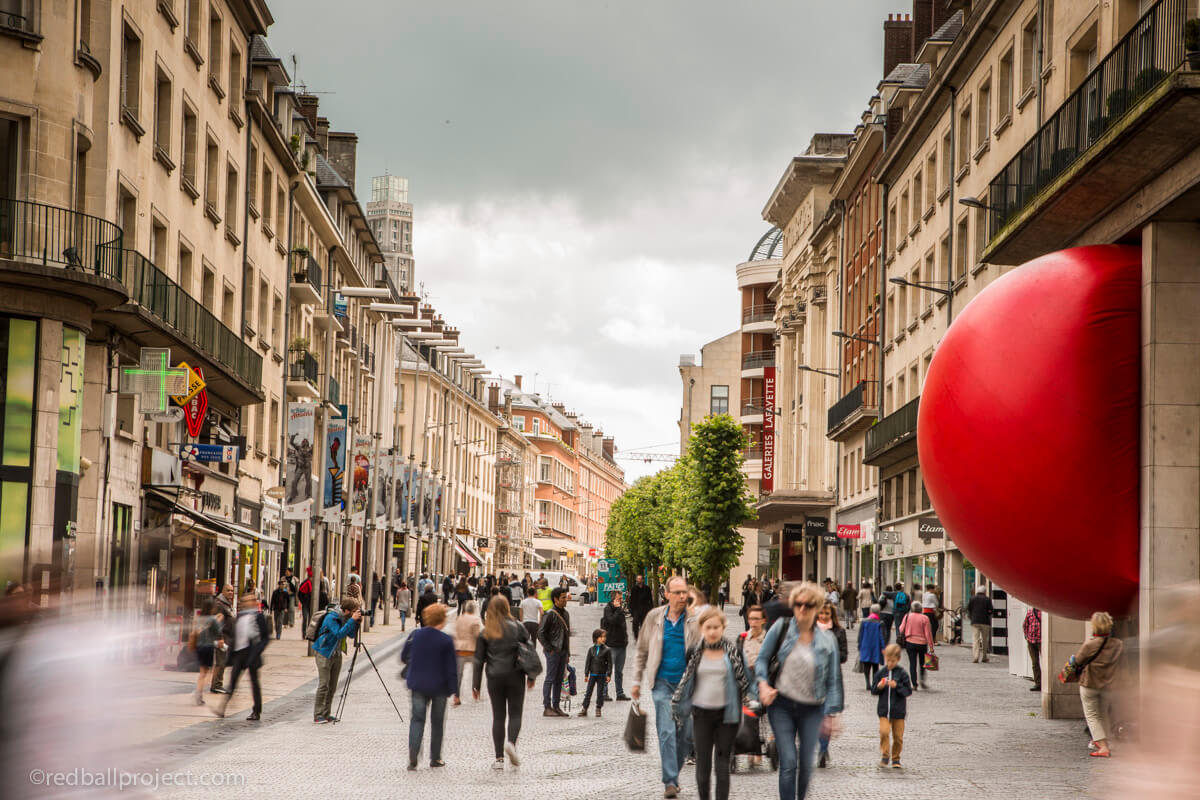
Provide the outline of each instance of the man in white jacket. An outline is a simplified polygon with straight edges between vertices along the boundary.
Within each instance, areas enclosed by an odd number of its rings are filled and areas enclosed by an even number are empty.
[[[671,699],[685,669],[688,649],[698,644],[700,637],[694,615],[688,613],[688,587],[684,577],[672,576],[665,585],[667,604],[651,610],[645,618],[638,638],[636,660],[631,692],[635,701],[640,699],[643,676],[650,683],[655,712],[655,722],[659,745],[665,798],[677,797],[679,789],[679,773],[692,747],[690,715],[676,722],[672,718]]]

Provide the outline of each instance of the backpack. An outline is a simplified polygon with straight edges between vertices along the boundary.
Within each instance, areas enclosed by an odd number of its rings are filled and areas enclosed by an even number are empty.
[[[326,616],[331,609],[324,609],[313,614],[306,629],[304,638],[311,643],[316,641]]]
[[[906,593],[902,591],[896,593],[895,600],[895,610],[899,613],[903,614],[909,609],[909,599]]]

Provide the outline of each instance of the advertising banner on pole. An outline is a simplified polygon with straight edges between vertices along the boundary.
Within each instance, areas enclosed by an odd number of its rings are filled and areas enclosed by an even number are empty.
[[[434,497],[433,520],[433,530],[436,532],[441,530],[442,493],[444,488],[438,484]]]
[[[324,477],[322,516],[326,522],[336,522],[340,516],[344,507],[343,494],[346,452],[346,419],[334,419],[328,420],[326,440],[326,468]]]
[[[352,524],[360,526],[364,525],[369,496],[371,461],[371,437],[358,435],[354,438],[354,446],[352,482]]]
[[[312,514],[312,468],[316,405],[303,403],[288,403],[287,434],[284,510],[284,519],[306,519]]]
[[[764,367],[763,394],[762,454],[762,463],[760,487],[761,492],[769,493],[773,491],[774,479],[775,406],[775,394],[776,368],[772,366]]]
[[[627,590],[627,583],[621,572],[619,564],[613,559],[602,558],[598,562],[598,603],[605,604],[611,600],[612,592],[620,590],[624,596]]]
[[[379,473],[375,490],[376,505],[375,514],[377,528],[386,524],[388,508],[388,501],[392,494],[392,489],[394,456],[385,453],[380,456],[378,465]]]
[[[398,524],[402,526],[407,525],[409,518],[409,500],[410,480],[412,469],[404,463],[404,459],[397,455],[396,478],[394,482],[395,500],[395,518]]]

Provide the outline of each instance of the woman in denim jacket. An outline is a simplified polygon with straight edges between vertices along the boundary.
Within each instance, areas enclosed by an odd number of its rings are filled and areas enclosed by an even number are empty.
[[[716,773],[716,800],[727,800],[729,795],[729,775],[734,742],[741,717],[742,706],[749,693],[750,687],[737,646],[724,637],[726,622],[723,611],[710,607],[700,614],[698,622],[702,638],[701,642],[689,653],[685,670],[672,697],[672,714],[675,719],[691,714],[693,721],[698,792],[701,800],[710,800],[710,777],[714,766]]]
[[[775,734],[779,760],[779,791],[781,800],[801,800],[805,797],[820,733],[831,729],[831,717],[842,711],[843,703],[838,646],[833,634],[816,628],[817,610],[825,603],[825,593],[816,583],[804,582],[792,591],[789,600],[794,616],[778,619],[766,636],[755,665],[760,700],[768,707],[768,715]]]

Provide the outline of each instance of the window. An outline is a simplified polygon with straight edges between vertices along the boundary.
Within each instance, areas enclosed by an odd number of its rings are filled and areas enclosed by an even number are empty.
[[[949,235],[945,235],[940,239],[939,250],[939,264],[935,280],[945,283],[949,282],[950,278],[950,257],[951,253],[950,248],[950,240]]]
[[[958,146],[956,162],[960,170],[967,165],[971,156],[971,100],[967,97],[959,115]]]
[[[123,237],[123,242],[127,243],[130,248],[136,248],[138,239],[137,221],[138,217],[137,208],[137,198],[122,184],[118,184],[117,200],[118,226],[122,229]]]
[[[188,295],[194,295],[193,278],[193,258],[192,251],[185,245],[181,243],[178,250],[178,269],[177,282]]]
[[[937,190],[937,170],[936,149],[928,153],[925,174],[925,182],[926,190],[925,205],[928,210],[934,207]]]
[[[524,432],[525,428],[525,416],[514,416],[512,422],[513,420],[513,427],[518,431]]]
[[[149,259],[163,272],[168,272],[167,233],[167,226],[157,216],[153,216],[151,223],[151,233]]]
[[[277,187],[276,196],[276,204],[275,202],[277,230],[282,233],[284,230],[286,208],[285,191],[282,184]]]
[[[1076,42],[1071,48],[1069,65],[1070,73],[1069,91],[1074,91],[1095,66],[1097,57],[1097,27],[1094,22],[1090,27]]]
[[[920,219],[922,210],[922,199],[923,195],[922,182],[923,179],[921,171],[917,171],[913,178],[912,201],[912,224],[915,228]]]
[[[270,432],[268,444],[268,453],[272,459],[278,458],[279,431],[279,418],[280,416],[278,400],[273,398],[270,404]]]
[[[948,130],[943,136],[941,157],[942,161],[941,165],[942,169],[941,174],[941,190],[947,190],[952,180],[952,144],[950,131]]]
[[[80,0],[79,7],[79,43],[80,49],[87,53],[91,53],[90,45],[92,30],[92,17],[91,0]]]
[[[259,152],[256,144],[252,142],[251,147],[247,179],[247,202],[252,214],[256,217],[258,216],[258,204],[257,206],[258,192]]]
[[[907,312],[910,323],[915,324],[919,316],[922,290],[913,287],[910,294],[911,305]],[[920,282],[920,267],[918,263],[912,270],[908,280],[915,284]]]
[[[205,266],[203,274],[201,293],[201,302],[207,308],[215,311],[215,275],[212,269]]]
[[[186,5],[185,18],[185,41],[191,44],[194,49],[198,52],[200,39],[200,20],[202,0],[185,0]]]
[[[253,442],[255,450],[259,452],[263,452],[264,436],[264,405],[260,403],[254,406],[253,429]]]
[[[241,127],[241,88],[243,84],[242,65],[242,55],[235,42],[231,37],[229,48],[229,66],[228,75],[230,106],[230,112],[238,123],[238,127]]]
[[[902,192],[900,198],[898,222],[901,228],[898,232],[898,236],[903,239],[906,235],[905,228],[911,227],[910,218],[910,194],[907,185]]]
[[[238,174],[236,168],[232,165],[227,165],[226,178],[225,215],[226,225],[228,229],[232,230],[235,224],[237,218],[238,202]]]
[[[987,243],[987,223],[985,211],[977,208],[974,212],[975,243],[974,250],[974,264],[978,265],[983,263],[983,253]]]
[[[729,385],[720,385],[718,386],[712,386],[710,392],[710,415],[729,414]]]
[[[283,314],[283,305],[282,298],[279,294],[275,294],[273,301],[271,343],[273,348],[279,353],[282,349],[281,338],[283,334],[284,323]]]
[[[181,172],[185,187],[190,187],[192,196],[196,197],[198,129],[198,125],[196,112],[184,102],[183,107],[183,115],[181,153]]]
[[[258,291],[258,318],[256,327],[261,340],[266,341],[268,337],[268,333],[271,322],[271,318],[268,316],[270,311],[270,289],[265,273],[260,276]]]
[[[1023,26],[1021,37],[1021,87],[1022,95],[1034,88],[1036,81],[1035,71],[1036,67],[1036,53],[1038,41],[1037,34],[1037,19],[1035,15]]]
[[[219,221],[218,203],[219,195],[219,166],[218,162],[219,152],[217,142],[208,138],[206,148],[205,181],[205,210],[215,221]]]
[[[538,462],[539,466],[538,481],[544,483],[549,483],[552,479],[552,461],[549,457],[539,456]]]
[[[535,436],[540,434],[540,418],[534,417],[532,420],[532,432]]]
[[[980,148],[989,141],[991,129],[991,83],[990,78],[980,86],[976,98],[976,122],[977,126],[975,142],[976,147]]]
[[[235,295],[233,288],[227,284],[224,287],[222,301],[222,320],[226,327],[231,329],[234,327]]]
[[[926,254],[924,260],[921,281],[927,285],[933,285],[936,280],[935,273],[935,262],[933,249]],[[926,292],[926,308],[932,307],[933,299],[933,292]]]
[[[112,540],[107,581],[107,586],[111,589],[129,586],[131,562],[131,530],[132,510],[131,506],[112,503]]]
[[[888,223],[887,230],[889,250],[894,252],[897,242],[898,235],[897,226],[897,210],[894,204],[889,208],[888,215]]]
[[[156,69],[155,108],[155,127],[154,131],[155,153],[160,162],[164,160],[170,164],[169,169],[175,165],[170,160],[170,149],[172,110],[172,86],[170,78],[160,69]]]
[[[272,198],[274,190],[274,184],[273,175],[264,158],[263,167],[262,198],[262,208],[263,220],[269,227],[272,223]]]
[[[1012,116],[1013,96],[1013,81],[1014,53],[1010,47],[1001,58],[998,71],[997,104],[999,123],[1003,123],[1004,119]]]
[[[1043,13],[1044,17],[1043,32],[1043,69],[1047,65],[1053,63],[1054,47],[1053,27],[1054,25],[1054,0],[1043,0]]]
[[[887,298],[887,309],[886,309],[890,338],[895,338],[896,328],[896,318],[895,293],[890,293]]]
[[[222,19],[213,9],[210,16],[209,25],[209,78],[210,85],[217,84],[213,87],[220,97],[224,95],[219,86],[219,79],[222,69],[221,59],[223,38],[222,33]]]
[[[966,275],[970,254],[968,234],[968,218],[964,215],[957,222],[955,234],[955,281],[959,280]]]
[[[136,125],[139,116],[140,102],[141,40],[129,25],[125,24],[123,28],[123,37],[121,59],[121,109],[123,118],[127,116]]]

